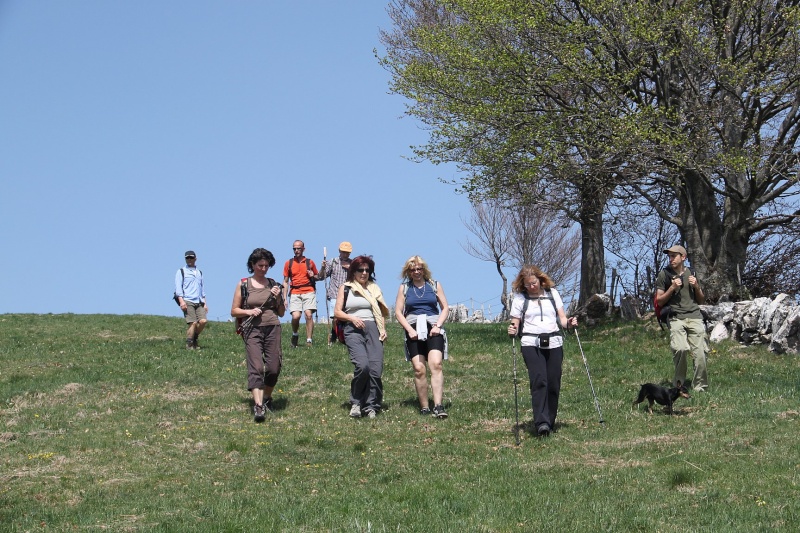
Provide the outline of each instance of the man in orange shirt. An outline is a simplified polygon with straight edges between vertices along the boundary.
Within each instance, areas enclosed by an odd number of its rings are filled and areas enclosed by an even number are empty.
[[[312,343],[313,325],[313,313],[317,310],[316,291],[316,281],[322,279],[314,262],[304,256],[304,241],[296,240],[293,244],[293,258],[287,261],[284,266],[284,298],[289,300],[290,304],[291,322],[292,331],[291,344],[293,348],[298,346],[300,317],[304,313],[306,318],[306,332],[307,336],[306,345],[310,347]]]

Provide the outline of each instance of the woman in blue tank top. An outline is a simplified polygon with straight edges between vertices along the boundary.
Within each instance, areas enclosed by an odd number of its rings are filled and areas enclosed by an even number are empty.
[[[420,407],[420,413],[424,415],[431,414],[439,419],[448,417],[443,405],[443,359],[446,359],[446,335],[443,327],[449,312],[449,307],[441,284],[433,280],[428,266],[420,256],[413,256],[406,261],[401,273],[404,283],[399,287],[395,307],[396,318],[405,330],[406,340],[406,359],[412,363],[414,371],[414,381]],[[434,401],[433,412],[429,407],[427,372],[429,368],[431,376],[431,385]]]

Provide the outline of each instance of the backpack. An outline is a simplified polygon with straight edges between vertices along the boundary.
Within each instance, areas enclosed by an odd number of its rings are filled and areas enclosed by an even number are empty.
[[[309,278],[309,284],[296,286],[292,285],[289,290],[292,288],[296,288],[300,287],[311,286],[316,291],[316,282],[317,280],[313,278],[311,272],[308,268],[309,264],[308,258],[305,258],[304,261],[306,265],[308,280]],[[295,259],[291,258],[288,263],[287,271],[289,279],[290,285],[292,281],[292,265],[294,260]]]
[[[520,320],[520,326],[518,329],[517,337],[521,337],[524,335],[537,335],[535,334],[523,334],[526,313],[530,300],[535,299],[541,299],[539,298],[532,298],[528,297],[526,293]],[[550,301],[557,316],[557,310],[554,298],[550,289],[545,289],[545,298]],[[558,325],[558,318],[556,321]],[[539,334],[540,337],[544,335]],[[549,339],[549,335],[547,338]]]
[[[179,296],[176,291],[173,294],[173,299],[178,306],[180,306]],[[184,268],[180,268],[181,276],[181,285],[183,289],[183,285],[185,277]],[[202,277],[202,271],[198,269],[200,273],[201,279]]]
[[[337,320],[335,330],[336,337],[339,342],[343,344],[345,343],[344,336],[344,324],[341,320]],[[344,292],[342,300],[342,310],[346,309],[345,308],[346,302],[351,289],[351,287],[347,285],[344,285]]]

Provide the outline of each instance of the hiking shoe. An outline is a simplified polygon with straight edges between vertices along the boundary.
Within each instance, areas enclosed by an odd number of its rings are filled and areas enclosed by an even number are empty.
[[[187,338],[186,341],[186,348],[189,350],[193,350],[195,347],[193,339],[189,338]]]
[[[429,407],[425,407],[420,409],[420,415],[429,415],[431,414],[431,410]]]
[[[353,404],[350,411],[349,416],[353,418],[360,418],[362,415],[360,405],[356,404]]]
[[[313,346],[312,345],[312,339],[310,338],[308,338],[306,342],[306,346],[309,347]]]
[[[440,419],[444,419],[448,417],[448,415],[445,410],[442,404],[439,405],[436,405],[433,410],[433,416]]]
[[[293,334],[291,338],[291,344],[292,348],[296,348],[298,346],[298,342],[299,336]]]
[[[549,425],[547,424],[540,424],[537,429],[537,432],[538,436],[543,437],[547,437],[550,435],[551,429]]]
[[[377,416],[377,412],[376,414],[375,410],[369,409],[367,410],[366,411],[366,416],[370,419],[375,419]]]
[[[198,336],[194,336],[192,340],[192,342],[194,349],[198,349],[200,348],[198,344]]]
[[[254,407],[254,422],[259,423],[264,422],[265,418],[265,409],[263,405],[256,404]]]
[[[264,409],[266,413],[273,413],[274,411],[273,400],[270,396],[270,398],[266,398],[264,402]]]

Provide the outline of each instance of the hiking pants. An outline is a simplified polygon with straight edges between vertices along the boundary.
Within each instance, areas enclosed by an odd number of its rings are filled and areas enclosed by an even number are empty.
[[[672,317],[669,322],[670,332],[670,346],[673,352],[674,374],[673,386],[677,386],[678,381],[685,385],[688,362],[688,356],[692,356],[694,360],[694,376],[691,384],[694,391],[703,391],[708,387],[707,366],[707,358],[708,346],[705,327],[702,319]]]
[[[354,366],[354,372],[351,386],[350,403],[360,405],[362,410],[369,410],[379,412],[383,397],[382,375],[384,360],[384,345],[379,339],[379,333],[376,323],[370,320],[364,320],[364,330],[358,329],[349,322],[344,325],[344,336],[350,359]]]
[[[562,374],[563,352],[562,347],[546,349],[532,346],[521,346],[521,352],[529,374],[531,399],[534,419],[534,425],[537,429],[540,424],[548,424],[551,429],[555,429],[555,423],[558,407]]]

